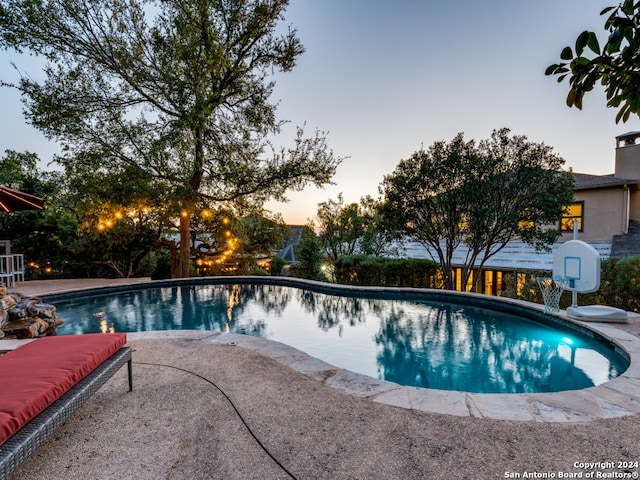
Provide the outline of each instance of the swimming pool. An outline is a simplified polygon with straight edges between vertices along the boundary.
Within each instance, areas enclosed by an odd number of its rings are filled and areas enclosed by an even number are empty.
[[[314,287],[253,277],[245,281],[235,278],[164,282],[150,288],[114,290],[48,297],[66,323],[58,328],[59,335],[100,331],[100,321],[117,331],[132,332],[155,330],[205,330],[249,334],[285,343],[336,366],[403,385],[482,393],[513,393],[546,392],[579,389],[601,384],[617,376],[627,368],[629,362],[602,339],[595,339],[588,332],[552,322],[550,317],[536,311],[477,297],[403,289],[348,289],[333,287]]]

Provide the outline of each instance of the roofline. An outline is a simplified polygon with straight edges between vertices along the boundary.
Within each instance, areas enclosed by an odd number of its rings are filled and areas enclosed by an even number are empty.
[[[621,180],[618,182],[614,182],[608,183],[587,185],[577,186],[574,185],[573,190],[580,190],[599,189],[616,187],[632,185],[640,185],[640,180]]]
[[[633,179],[617,178],[612,175],[599,175],[587,174],[575,172],[571,172],[573,176],[574,182],[573,190],[583,190],[598,189],[618,187],[622,186],[639,185],[640,183],[640,179]],[[576,180],[576,176],[580,176],[590,178],[596,180],[600,178],[604,180],[601,182],[588,183],[584,184],[584,183],[579,184]]]

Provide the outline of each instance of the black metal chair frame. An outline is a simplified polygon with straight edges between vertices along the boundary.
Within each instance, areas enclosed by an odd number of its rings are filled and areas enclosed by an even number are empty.
[[[133,389],[132,376],[132,353],[130,347],[123,347],[114,354],[42,412],[25,425],[3,444],[0,447],[0,479],[4,480],[39,447],[79,408],[111,377],[127,362],[128,370],[129,392]]]

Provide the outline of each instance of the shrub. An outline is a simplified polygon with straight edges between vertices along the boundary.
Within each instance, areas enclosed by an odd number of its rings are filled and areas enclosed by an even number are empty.
[[[324,260],[324,254],[322,245],[320,240],[309,227],[304,227],[301,239],[298,244],[294,247],[295,254],[298,260],[296,267],[291,270],[292,274],[295,272],[296,276],[314,280],[324,280],[324,276],[321,270],[321,265]]]
[[[282,257],[274,256],[271,266],[271,275],[275,275],[276,276],[281,275],[283,270],[286,263],[284,259]]]
[[[629,311],[640,312],[640,257],[635,256],[622,259],[614,258],[610,258],[602,262],[601,277],[601,284],[599,289],[595,294],[596,302],[623,309]]]
[[[337,258],[334,264],[336,281],[340,283],[354,285],[397,286],[402,287],[417,287],[436,288],[440,286],[437,281],[439,268],[437,263],[430,260],[420,259],[402,259],[360,255],[350,255]]]
[[[160,248],[153,253],[154,261],[155,265],[154,265],[150,275],[153,280],[171,278],[171,251],[167,248]]]

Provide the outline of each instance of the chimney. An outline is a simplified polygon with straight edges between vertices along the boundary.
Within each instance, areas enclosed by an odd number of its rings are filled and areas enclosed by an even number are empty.
[[[614,177],[624,179],[640,179],[640,131],[632,131],[616,137],[615,170]]]

